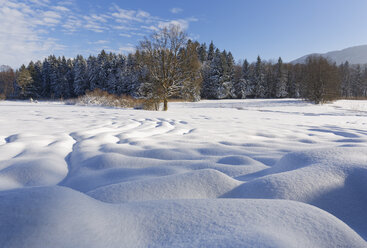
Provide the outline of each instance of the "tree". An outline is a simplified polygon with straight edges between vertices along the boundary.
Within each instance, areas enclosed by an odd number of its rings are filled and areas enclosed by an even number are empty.
[[[83,57],[82,55],[77,55],[73,69],[74,71],[74,81],[73,90],[75,95],[78,96],[83,95],[89,87],[87,77],[87,63]]]
[[[363,73],[362,91],[361,93],[363,97],[366,97],[367,95],[367,67],[365,67]]]
[[[1,66],[0,67],[0,99],[2,98],[6,98],[12,95],[14,91],[14,89],[13,85],[15,81],[15,74],[12,68],[8,66],[3,65]]]
[[[207,58],[208,61],[212,61],[214,57],[215,49],[215,47],[212,40],[211,42],[208,49]]]
[[[310,56],[307,60],[305,68],[305,74],[304,81],[306,92],[305,98],[317,104],[337,99],[340,95],[340,77],[337,66],[335,64],[331,64],[328,60],[320,56]]]
[[[146,38],[141,42],[138,48],[139,54],[138,59],[141,69],[145,68],[148,74],[147,80],[145,83],[149,85],[151,89],[150,96],[162,101],[164,105],[162,110],[166,111],[168,108],[168,98],[174,96],[178,96],[195,82],[195,84],[201,84],[200,66],[200,62],[198,58],[197,50],[191,48],[192,44],[187,44],[187,35],[181,30],[179,26],[171,25],[171,26],[164,28],[157,32],[153,33],[150,39]]]
[[[351,91],[353,96],[355,97],[362,96],[363,90],[363,86],[364,82],[362,69],[360,65],[356,65],[353,69],[352,71],[351,86]]]
[[[200,61],[203,63],[207,60],[207,50],[206,43],[201,44],[198,48],[198,53]]]
[[[94,90],[99,87],[98,68],[98,63],[96,57],[92,56],[89,56],[87,60],[87,79],[90,85],[89,86],[89,90],[93,91]]]
[[[102,50],[100,54],[97,57],[97,67],[98,73],[97,77],[98,79],[96,87],[104,91],[108,90],[107,89],[108,71],[110,68],[110,62],[108,54],[103,50]]]
[[[282,98],[280,97],[285,97],[288,95],[287,88],[286,73],[285,75],[283,63],[281,57],[279,57],[278,62],[275,67],[276,67],[276,71],[275,88],[275,97]]]
[[[248,91],[249,75],[249,64],[246,58],[242,65],[239,69],[239,76],[235,83],[234,88],[236,92],[237,98],[243,99],[246,98],[247,95],[249,95],[247,91]]]
[[[223,98],[223,89],[222,85],[223,81],[222,82],[223,76],[223,68],[222,64],[223,60],[223,55],[218,48],[217,48],[214,53],[212,60],[210,62],[209,70],[206,76],[205,81],[203,86],[205,90],[205,96],[210,99],[219,99]]]
[[[17,84],[20,89],[20,96],[21,98],[25,98],[32,97],[34,93],[34,89],[33,80],[31,74],[27,68],[26,69],[25,65],[22,65],[16,74],[17,74],[16,78]]]
[[[139,78],[145,78],[141,73],[138,62],[136,58],[137,56],[132,55],[134,54],[129,54],[126,60],[126,67],[124,71],[124,76],[122,86],[123,84],[123,89],[122,93],[124,94],[128,94],[135,97],[145,95],[142,91],[144,91],[144,89],[140,86],[142,86],[140,83]],[[145,81],[147,80],[142,80]]]
[[[39,98],[41,96],[42,80],[42,65],[40,61],[38,61],[35,63],[32,61],[31,61],[28,66],[27,68],[33,80],[33,81],[32,85],[28,85],[28,91],[29,97],[35,98]]]
[[[304,66],[300,64],[293,65],[291,64],[285,64],[287,73],[286,78],[286,83],[287,87],[288,97],[297,98],[299,98],[301,93],[300,86],[301,86],[302,78],[304,74],[303,72],[304,70]]]
[[[352,82],[351,69],[347,60],[346,62],[342,64],[339,66],[339,70],[341,78],[341,94],[343,97],[347,97],[347,98],[352,96]]]
[[[51,80],[50,76],[51,70],[50,57],[52,56],[49,56],[46,60],[45,58],[42,64],[42,86],[41,95],[44,97],[49,98],[51,94]]]
[[[252,80],[254,84],[254,96],[257,98],[264,98],[266,95],[266,91],[265,78],[264,67],[260,57],[259,55],[257,58],[257,61],[255,65],[254,72]]]
[[[235,62],[233,56],[231,52],[227,52],[229,53],[224,53],[225,59],[224,61],[226,70],[224,72],[224,81],[223,86],[226,90],[226,98],[235,98],[236,96],[236,94],[234,84],[235,84],[234,80],[235,74]]]

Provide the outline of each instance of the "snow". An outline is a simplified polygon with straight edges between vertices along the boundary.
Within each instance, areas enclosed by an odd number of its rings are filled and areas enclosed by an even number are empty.
[[[367,110],[367,101],[338,101],[332,104],[316,105],[293,99],[269,100],[242,100],[203,101],[195,103],[169,103],[169,111],[163,112],[66,105],[52,102],[0,102],[0,247],[302,247],[367,247]]]

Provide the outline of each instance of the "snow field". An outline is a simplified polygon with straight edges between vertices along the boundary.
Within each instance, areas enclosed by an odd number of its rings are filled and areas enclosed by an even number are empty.
[[[156,112],[95,107],[70,106],[53,103],[0,102],[0,247],[40,247],[45,245],[55,247],[290,247],[367,247],[367,216],[365,209],[367,202],[367,112],[350,110],[351,101],[340,101],[333,104],[318,106],[292,99],[276,100],[239,100],[203,101],[196,103],[170,103],[169,112]],[[362,100],[358,106],[367,106]]]
[[[102,203],[79,192],[63,187],[55,186],[51,187],[43,187],[25,188],[13,191],[4,191],[0,193],[1,200],[0,205],[2,222],[0,236],[2,247],[149,247],[294,247],[365,247],[365,242],[343,222],[324,211],[306,204],[283,200],[224,199],[173,200],[136,202],[127,204],[110,204]],[[15,235],[9,235],[12,231]]]

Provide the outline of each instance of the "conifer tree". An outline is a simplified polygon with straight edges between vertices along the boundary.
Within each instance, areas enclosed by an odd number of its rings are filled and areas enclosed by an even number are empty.
[[[263,64],[260,57],[260,56],[257,57],[257,61],[255,65],[253,78],[252,78],[254,85],[254,91],[253,93],[254,97],[259,98],[263,98],[267,95],[266,94],[265,77]]]
[[[209,62],[213,60],[215,52],[215,47],[213,43],[213,42],[212,40],[209,46],[207,55],[207,59]]]
[[[351,87],[352,95],[355,97],[361,96],[363,91],[363,75],[362,70],[360,65],[356,65],[352,71],[352,76]]]
[[[133,54],[129,54],[127,58],[126,65],[126,67],[124,77],[124,83],[123,81],[124,88],[123,93],[126,94],[134,96],[141,96],[146,95],[142,92],[144,91],[141,87],[139,79],[140,77],[145,79],[146,77],[142,75],[140,70],[138,70],[138,62],[136,56],[133,56]]]
[[[66,84],[64,97],[66,98],[75,97],[74,90],[74,76],[75,78],[73,67],[74,69],[74,62],[72,59],[68,59],[66,62]]]
[[[203,62],[207,61],[208,54],[207,53],[207,48],[206,43],[201,44],[198,48],[198,55],[201,62],[201,63],[205,63]]]
[[[100,90],[106,91],[107,89],[108,71],[110,70],[109,57],[105,51],[103,49],[100,54],[97,57],[98,75],[97,88],[102,89]]]
[[[25,99],[31,97],[33,97],[36,91],[36,90],[34,87],[33,80],[30,71],[24,66],[26,65],[22,65],[16,74],[16,78],[17,84],[20,90],[19,94],[21,98]]]
[[[50,55],[48,59],[49,65],[49,69],[50,89],[50,97],[54,99],[55,98],[60,98],[62,94],[61,87],[62,78],[61,77],[61,73],[59,73],[61,61],[60,57],[58,58],[57,59],[54,55]]]
[[[238,79],[235,83],[234,88],[235,89],[237,98],[244,99],[248,94],[247,90],[248,92],[249,74],[249,64],[247,60],[245,59],[242,65],[240,70],[240,74]]]
[[[87,63],[83,57],[82,55],[77,55],[77,56],[75,60],[73,71],[74,69],[74,79],[73,90],[75,95],[78,96],[85,94],[86,91],[89,87],[87,77]]]
[[[49,98],[50,98],[51,93],[50,92],[51,79],[50,78],[50,66],[49,59],[45,58],[42,64],[42,88],[41,93],[42,97]]]
[[[40,97],[42,82],[42,77],[41,73],[42,68],[41,67],[40,62],[33,63],[35,62],[31,61],[28,66],[27,69],[29,72],[32,78],[32,85],[27,85],[28,96],[36,99]]]
[[[98,63],[96,57],[92,56],[89,56],[87,62],[87,77],[91,87],[88,89],[92,91],[96,89],[100,86],[99,79],[99,68]]]
[[[221,87],[222,81],[223,72],[222,61],[222,54],[218,48],[215,51],[214,55],[212,60],[211,60],[209,73],[207,78],[203,86],[206,92],[206,97],[210,99],[217,99],[221,98],[222,92],[222,85]]]
[[[276,69],[275,89],[275,97],[280,98],[285,97],[288,95],[287,88],[286,73],[285,75],[283,63],[281,58],[279,56],[278,62],[275,67]]]
[[[339,66],[339,70],[341,78],[341,94],[343,97],[347,97],[347,98],[352,96],[352,86],[351,88],[352,82],[351,69],[347,60],[346,62],[342,64]]]

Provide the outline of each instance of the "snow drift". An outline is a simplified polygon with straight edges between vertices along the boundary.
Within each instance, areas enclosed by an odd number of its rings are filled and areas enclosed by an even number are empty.
[[[56,187],[40,187],[10,191],[4,191],[0,193],[0,247],[90,247],[224,247],[252,247],[256,246],[267,247],[297,247],[301,246],[306,247],[365,247],[365,242],[356,233],[345,224],[333,216],[319,209],[305,204],[282,200],[223,200],[218,199],[208,200],[193,200],[157,201],[118,205],[113,205],[100,202],[68,188]]]
[[[239,247],[367,247],[367,215],[365,209],[367,205],[367,111],[367,104],[362,101],[344,101],[318,106],[294,99],[268,100],[249,100],[202,101],[197,103],[172,103],[168,112],[153,112],[95,107],[72,106],[53,103],[0,102],[0,247]]]

